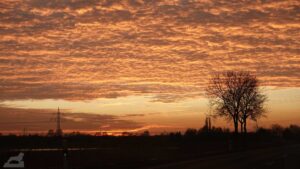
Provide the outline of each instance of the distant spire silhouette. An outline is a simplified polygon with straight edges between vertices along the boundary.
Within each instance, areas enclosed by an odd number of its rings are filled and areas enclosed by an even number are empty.
[[[204,129],[208,132],[212,130],[211,119],[210,115],[207,115],[205,119],[205,122]]]

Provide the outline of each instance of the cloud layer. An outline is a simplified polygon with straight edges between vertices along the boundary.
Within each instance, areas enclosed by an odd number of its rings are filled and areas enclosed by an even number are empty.
[[[49,109],[37,109],[15,108],[9,107],[5,105],[0,105],[0,124],[1,132],[5,131],[12,132],[20,132],[25,128],[29,131],[36,131],[43,132],[51,129],[55,129],[56,127],[55,119],[57,110]],[[119,116],[98,114],[94,114],[75,112],[70,112],[66,110],[60,110],[63,112],[61,116],[62,126],[64,130],[69,131],[110,131],[119,130],[123,131],[138,130],[141,128],[146,127],[141,123],[126,119],[123,119]]]
[[[280,87],[300,87],[300,2],[296,0],[271,0],[255,1],[251,0],[239,1],[231,0],[171,1],[141,0],[113,1],[58,0],[54,1],[40,0],[13,1],[1,0],[0,5],[0,69],[0,100],[33,99],[51,99],[84,100],[99,98],[113,98],[132,95],[153,95],[153,101],[172,102],[187,98],[197,97],[201,95],[207,79],[212,72],[224,70],[239,69],[257,72],[266,85]]]

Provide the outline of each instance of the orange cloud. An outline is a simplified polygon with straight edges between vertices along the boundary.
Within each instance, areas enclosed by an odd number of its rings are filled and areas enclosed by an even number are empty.
[[[208,77],[212,72],[223,70],[236,69],[255,71],[263,81],[265,85],[280,87],[300,87],[300,54],[299,47],[300,37],[299,10],[300,2],[295,0],[283,1],[230,1],[226,0],[184,1],[86,1],[80,0],[60,1],[22,0],[10,1],[4,0],[0,2],[1,9],[0,26],[0,80],[0,100],[33,99],[49,99],[86,100],[98,98],[113,98],[132,95],[155,95],[152,101],[171,102],[201,96]]]

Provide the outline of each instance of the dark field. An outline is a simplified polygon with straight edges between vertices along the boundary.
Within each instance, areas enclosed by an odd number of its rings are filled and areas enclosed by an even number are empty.
[[[2,167],[10,156],[15,156],[22,152],[24,153],[24,158],[25,168],[36,169],[56,169],[65,168],[74,169],[95,168],[114,169],[127,168],[131,169],[142,168],[231,168],[287,168],[287,163],[291,164],[290,168],[299,167],[300,155],[299,137],[289,137],[275,136],[264,134],[252,134],[236,136],[228,133],[226,134],[219,134],[184,136],[178,135],[156,136],[139,136],[117,137],[101,136],[103,137],[87,136],[48,137],[34,136],[26,136],[22,137],[10,136],[4,136],[0,137],[1,145],[0,162]],[[66,153],[66,158],[63,157]]]

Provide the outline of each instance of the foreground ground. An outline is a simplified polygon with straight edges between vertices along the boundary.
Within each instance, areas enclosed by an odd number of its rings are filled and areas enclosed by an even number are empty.
[[[219,135],[215,136],[194,136],[190,137],[174,136],[146,137],[122,137],[118,138],[112,137],[76,137],[60,138],[38,137],[0,137],[0,163],[1,167],[11,156],[15,156],[22,152],[24,153],[24,158],[25,168],[32,169],[61,169],[65,168],[72,169],[91,169],[95,168],[112,169],[139,169],[165,169],[169,168],[176,169],[215,169],[219,168],[226,169],[236,169],[240,168],[247,169],[266,169],[270,168],[279,169],[300,169],[300,142],[296,140],[285,140],[281,138],[260,136],[256,135],[237,138],[233,138],[229,135]]]
[[[211,169],[216,169],[220,168],[225,169],[242,169],[240,168],[247,169],[300,169],[300,145],[298,144],[296,145],[287,145],[283,147],[269,148],[265,148],[254,150],[250,150],[243,152],[239,152],[227,154],[217,155],[206,158],[202,158],[186,161],[180,162],[176,162],[155,167],[149,168],[150,169]]]

